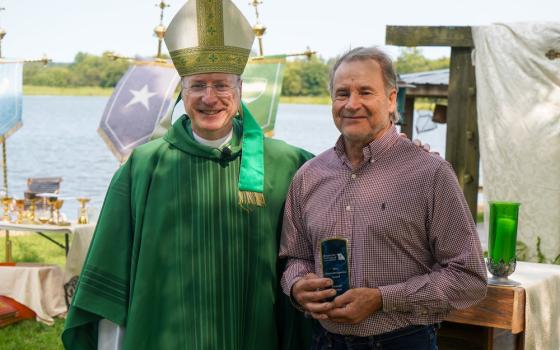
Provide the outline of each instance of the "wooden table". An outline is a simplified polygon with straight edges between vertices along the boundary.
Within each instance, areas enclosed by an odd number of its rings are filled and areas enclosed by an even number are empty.
[[[439,349],[467,349],[471,350],[482,349],[524,349],[525,311],[525,289],[521,287],[488,286],[487,297],[480,303],[467,309],[453,311],[442,325],[439,334]]]

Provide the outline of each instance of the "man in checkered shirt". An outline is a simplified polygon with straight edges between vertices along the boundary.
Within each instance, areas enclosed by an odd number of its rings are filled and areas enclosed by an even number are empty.
[[[281,284],[284,292],[292,297],[294,304],[320,322],[314,331],[314,349],[437,349],[437,326],[452,309],[466,308],[479,302],[486,295],[486,271],[475,225],[452,168],[444,159],[422,150],[407,139],[400,137],[394,124],[398,119],[396,106],[397,80],[391,59],[377,48],[356,48],[343,55],[333,67],[330,84],[333,119],[341,134],[335,146],[303,165],[294,178],[286,201],[280,257],[288,260]],[[320,242],[337,237],[347,241],[350,289],[329,302],[337,293],[330,278],[322,278]]]

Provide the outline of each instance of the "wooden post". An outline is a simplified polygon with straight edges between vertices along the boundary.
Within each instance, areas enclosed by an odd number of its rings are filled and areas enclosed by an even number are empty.
[[[413,133],[413,125],[414,127],[413,121],[414,105],[415,99],[411,97],[405,97],[405,101],[403,117],[403,122],[401,125],[401,132],[406,134],[409,139],[412,139]]]
[[[475,76],[471,58],[471,51],[474,46],[470,27],[433,27],[411,26],[387,26],[386,33],[386,44],[401,46],[451,46],[450,76],[448,99],[446,150],[446,159],[450,162],[454,169],[459,181],[474,219],[476,220],[478,190],[479,166],[478,129],[477,125]]]
[[[479,156],[476,102],[476,85],[474,71],[471,59],[471,48],[453,47],[451,54],[451,63],[448,96],[447,130],[446,141],[446,159],[454,168],[474,219],[476,220],[477,208]]]

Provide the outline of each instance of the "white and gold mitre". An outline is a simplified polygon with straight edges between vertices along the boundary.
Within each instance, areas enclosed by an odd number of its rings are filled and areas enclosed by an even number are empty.
[[[229,0],[189,0],[174,17],[169,25],[164,39],[172,60],[181,77],[195,74],[217,72],[241,75],[246,65],[254,38],[254,34],[250,24],[237,7]]]

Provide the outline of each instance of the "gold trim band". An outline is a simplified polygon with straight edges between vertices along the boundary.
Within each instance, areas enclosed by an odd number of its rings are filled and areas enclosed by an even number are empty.
[[[171,58],[178,72],[181,77],[196,74],[217,72],[241,75],[246,65],[249,56],[250,50],[236,47],[226,46],[218,46],[216,47],[196,47],[177,50],[170,53]]]

